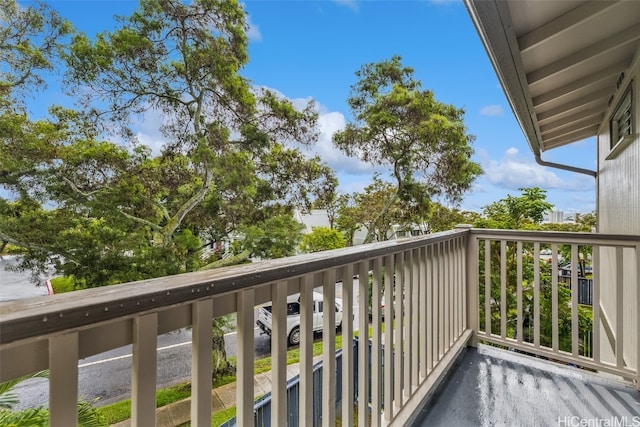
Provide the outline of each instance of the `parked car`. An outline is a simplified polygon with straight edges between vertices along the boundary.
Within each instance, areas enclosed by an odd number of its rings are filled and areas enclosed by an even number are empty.
[[[287,299],[287,335],[289,345],[296,345],[300,343],[300,294],[292,294]],[[313,292],[313,332],[322,332],[323,326],[323,295],[319,292]],[[272,305],[264,305],[258,311],[258,316],[256,323],[263,333],[270,335],[272,334]],[[342,300],[336,297],[335,308],[336,312],[335,317],[336,328],[340,329],[342,325]]]

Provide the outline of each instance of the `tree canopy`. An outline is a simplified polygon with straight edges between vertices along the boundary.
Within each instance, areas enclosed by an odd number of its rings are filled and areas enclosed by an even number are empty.
[[[475,221],[475,226],[485,228],[572,231],[590,231],[585,225],[568,223],[552,224],[542,224],[544,214],[551,210],[554,206],[546,200],[546,191],[536,187],[520,189],[521,194],[517,196],[510,195],[483,208],[483,216]],[[522,242],[522,276],[519,284],[518,265],[518,245],[510,240],[506,245],[505,261],[506,273],[506,292],[507,335],[516,339],[518,314],[517,307],[518,286],[521,286],[523,302],[523,341],[534,342],[534,281],[535,275],[534,244],[530,242]],[[557,301],[559,348],[564,351],[572,351],[572,329],[571,295],[572,289],[568,286],[559,286],[555,297],[552,291],[552,264],[538,261],[540,281],[540,341],[542,345],[551,346],[552,336],[553,300]],[[501,268],[502,262],[501,241],[481,241],[480,253],[484,252],[484,245],[489,245],[491,267],[487,268],[485,257],[479,257],[480,275],[490,275],[491,297],[491,328],[494,332],[501,329]],[[578,306],[578,323],[581,355],[590,352],[588,336],[592,330],[592,312],[590,307]],[[571,260],[571,245],[558,245],[559,262],[580,262],[581,271],[585,271],[585,260],[589,258],[592,251],[592,246],[579,245],[579,253],[583,255],[577,260]],[[485,329],[485,279],[480,281],[480,328]],[[542,243],[539,249],[550,249],[550,244]],[[585,220],[590,221],[592,217],[587,213]],[[572,288],[577,291],[578,286]]]
[[[3,2],[3,14],[11,27],[26,28],[22,37],[2,28],[3,56],[11,63],[2,69],[2,97],[0,121],[0,185],[11,192],[12,199],[0,199],[0,238],[26,248],[21,268],[40,269],[53,260],[58,273],[75,277],[77,286],[97,286],[198,269],[203,240],[219,240],[249,225],[261,224],[275,216],[290,216],[294,208],[309,208],[312,201],[332,192],[337,182],[330,168],[317,159],[304,156],[298,146],[313,143],[317,137],[317,112],[312,101],[300,109],[272,91],[254,85],[240,74],[248,59],[245,13],[239,2],[203,0],[184,2],[142,0],[133,15],[118,18],[115,30],[91,36],[72,31],[71,26],[43,4],[20,9],[14,1]],[[78,103],[76,110],[51,105],[48,117],[34,121],[19,100],[33,87],[30,83],[43,81],[36,72],[49,69],[54,63],[64,71],[64,86]],[[149,147],[137,135],[135,125],[151,116],[163,138],[163,147]]]
[[[483,208],[484,219],[480,219],[477,223],[477,226],[485,228],[519,229],[528,228],[538,228],[544,219],[544,215],[552,209],[553,205],[546,200],[546,191],[537,187],[519,189],[523,193],[519,196],[506,195],[507,197],[488,205]]]
[[[374,166],[387,166],[394,183],[394,189],[378,212],[382,218],[397,201],[412,204],[426,215],[432,197],[442,195],[457,203],[482,171],[478,163],[471,161],[473,136],[468,134],[463,119],[465,110],[437,101],[432,91],[421,89],[421,83],[414,78],[412,68],[403,66],[399,56],[394,56],[390,59],[364,65],[356,73],[358,80],[352,87],[347,101],[353,115],[353,122],[348,123],[345,129],[334,134],[333,139],[334,145],[344,152]],[[367,241],[373,237],[369,234]]]
[[[303,252],[317,252],[321,251],[341,248],[346,246],[346,242],[344,236],[337,230],[328,227],[321,226],[317,227],[313,227],[311,232],[304,235],[300,245]]]

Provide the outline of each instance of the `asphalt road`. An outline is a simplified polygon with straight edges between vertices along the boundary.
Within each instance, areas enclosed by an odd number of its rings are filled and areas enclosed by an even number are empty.
[[[83,400],[90,401],[99,399],[96,405],[105,405],[131,396],[131,346],[129,345],[87,358],[79,361],[79,395]],[[157,387],[162,388],[189,380],[191,373],[191,332],[188,328],[158,336]],[[32,379],[21,383],[14,388],[20,402],[14,409],[21,409],[48,405],[48,381],[44,379]],[[270,337],[261,333],[259,329],[255,327],[255,358],[268,357],[271,353]],[[236,355],[237,339],[235,331],[225,335],[225,345],[228,357]],[[336,296],[340,298],[342,291],[340,284],[336,288]],[[320,334],[316,338],[321,339]]]
[[[130,397],[131,389],[131,345],[96,355],[79,361],[79,395],[84,400],[91,401],[98,398],[97,406],[107,404]],[[189,380],[191,373],[191,330],[183,329],[158,337],[158,365],[157,378],[158,388],[163,388],[171,385]],[[33,379],[20,383],[15,389],[20,402],[16,409],[42,406],[46,407],[48,403],[48,381],[44,379]],[[262,335],[258,329],[255,329],[255,358],[270,356],[270,336]],[[236,333],[232,332],[225,335],[225,345],[228,357],[234,356],[236,348]]]
[[[47,288],[44,284],[44,280],[40,280],[35,285],[31,280],[29,273],[9,271],[6,267],[15,266],[17,262],[15,256],[8,256],[0,256],[0,302],[4,302],[37,296],[48,295]]]

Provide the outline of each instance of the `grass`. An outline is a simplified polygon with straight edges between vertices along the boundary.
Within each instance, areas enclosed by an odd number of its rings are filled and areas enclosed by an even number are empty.
[[[10,243],[7,243],[3,250],[0,254],[0,256],[9,255],[21,254],[25,252],[25,249]]]
[[[61,276],[61,277],[52,278],[50,281],[55,294],[57,294],[74,291],[75,290],[72,277]]]
[[[158,390],[156,394],[156,407],[158,408],[173,403],[191,396],[190,383],[183,383],[167,388]],[[126,399],[112,404],[97,408],[100,414],[104,416],[109,424],[113,424],[131,418],[131,399]],[[220,425],[225,421],[235,416],[235,406],[213,414],[212,425]],[[270,371],[271,369],[272,358],[269,356],[255,360],[254,368],[254,375]],[[295,348],[287,351],[287,365],[300,362],[300,348]],[[217,388],[236,381],[235,375],[226,375],[215,381],[212,388]],[[312,349],[314,357],[322,354],[323,345],[321,341],[313,343]],[[342,348],[342,335],[336,336],[336,350]],[[230,357],[228,361],[236,367],[237,359],[234,357]]]
[[[212,419],[211,424],[213,426],[219,426],[226,421],[236,416],[236,406],[234,406],[229,408],[222,411],[216,413],[212,415]]]
[[[131,418],[131,399],[126,399],[112,404],[97,408],[101,415],[104,416],[109,424],[113,424]],[[187,398],[191,395],[190,383],[183,383],[178,385],[163,389],[158,390],[156,393],[156,408]]]
[[[373,336],[373,325],[370,324],[368,327],[368,338],[372,338]],[[385,332],[385,323],[383,322],[381,322],[381,334]],[[359,337],[359,331],[355,330],[357,331],[354,331],[354,335],[355,337]],[[395,326],[395,319],[392,324],[393,326],[394,328]]]

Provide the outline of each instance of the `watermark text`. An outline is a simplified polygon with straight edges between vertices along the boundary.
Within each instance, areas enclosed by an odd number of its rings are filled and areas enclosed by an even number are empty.
[[[601,418],[597,417],[593,418],[585,418],[578,416],[567,416],[563,417],[558,417],[557,427],[640,427],[640,416],[635,416],[631,417],[627,416],[616,416]]]

